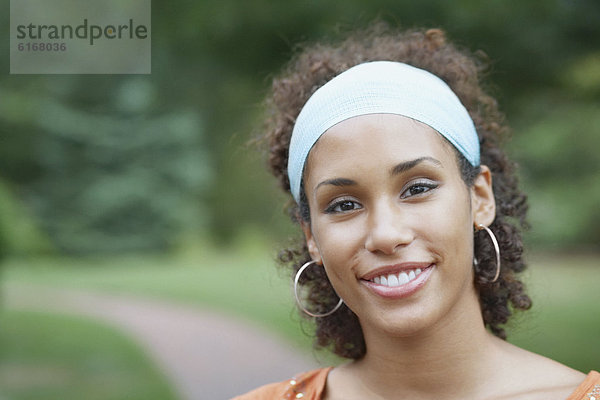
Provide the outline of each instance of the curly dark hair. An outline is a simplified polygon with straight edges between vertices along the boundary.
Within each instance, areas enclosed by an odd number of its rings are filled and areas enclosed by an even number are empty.
[[[287,170],[289,143],[295,120],[306,101],[320,87],[337,75],[355,65],[370,61],[398,61],[429,71],[444,80],[456,94],[468,111],[475,125],[481,145],[481,163],[489,167],[493,176],[493,188],[496,204],[496,217],[490,228],[495,234],[500,245],[502,269],[498,281],[490,283],[496,271],[495,251],[485,232],[476,232],[474,238],[474,255],[476,260],[474,284],[478,292],[483,320],[492,333],[504,339],[506,334],[503,326],[515,310],[524,310],[531,308],[531,301],[517,275],[525,269],[521,232],[527,225],[526,220],[527,204],[526,197],[518,188],[514,165],[507,157],[501,146],[509,132],[496,100],[483,90],[480,80],[486,71],[488,63],[484,53],[471,53],[448,42],[445,33],[441,29],[415,30],[397,32],[380,23],[375,23],[368,29],[358,32],[337,43],[303,46],[280,75],[273,80],[272,89],[266,100],[266,119],[263,138],[268,143],[269,167],[285,191],[290,192]],[[316,346],[330,347],[337,356],[359,360],[367,351],[358,317],[344,304],[341,309],[327,317],[316,319]],[[332,309],[338,301],[323,268],[309,268],[302,276],[300,283],[308,292],[306,305],[318,314]],[[279,259],[282,264],[290,266],[294,273],[306,262],[311,260],[305,241],[299,240],[295,245],[280,252]],[[290,199],[287,209],[294,220],[310,222],[308,204],[301,188],[300,206]],[[458,166],[465,184],[470,187],[480,167],[474,167],[456,150]]]

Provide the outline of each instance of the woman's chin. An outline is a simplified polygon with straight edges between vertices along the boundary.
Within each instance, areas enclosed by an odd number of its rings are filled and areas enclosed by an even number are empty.
[[[384,335],[391,338],[410,338],[417,337],[430,330],[434,327],[436,319],[441,319],[437,316],[433,315],[435,312],[427,312],[421,308],[418,313],[412,313],[408,310],[398,310],[394,312],[389,312],[384,315],[380,315],[375,319],[361,320],[361,324],[365,333],[371,330],[379,332]]]

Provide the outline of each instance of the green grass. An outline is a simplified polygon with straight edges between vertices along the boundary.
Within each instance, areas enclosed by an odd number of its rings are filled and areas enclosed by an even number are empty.
[[[170,400],[175,398],[166,382],[136,345],[117,332],[95,322],[84,319],[43,313],[2,311],[0,315],[0,397],[15,400],[43,399],[52,400],[84,399],[89,400]]]
[[[88,260],[64,259],[40,260],[27,262],[14,260],[5,264],[4,281],[8,283],[36,283],[58,287],[87,288],[111,292],[136,294],[203,306],[209,306],[240,317],[258,321],[300,345],[310,347],[310,341],[298,326],[300,318],[294,311],[289,280],[278,273],[267,252],[257,249],[250,251],[217,250],[210,248],[197,255],[186,257],[168,257],[152,256]],[[558,360],[574,368],[584,371],[600,368],[600,258],[591,256],[576,258],[568,256],[557,256],[550,258],[535,258],[525,278],[534,302],[533,309],[512,319],[508,329],[509,340],[523,347]]]

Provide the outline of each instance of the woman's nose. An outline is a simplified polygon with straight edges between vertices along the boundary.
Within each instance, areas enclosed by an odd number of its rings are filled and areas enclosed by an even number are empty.
[[[370,211],[368,219],[367,236],[365,245],[366,249],[372,252],[380,252],[386,254],[392,254],[400,247],[405,246],[414,240],[413,230],[408,222],[409,218],[399,208],[392,200],[378,202]]]

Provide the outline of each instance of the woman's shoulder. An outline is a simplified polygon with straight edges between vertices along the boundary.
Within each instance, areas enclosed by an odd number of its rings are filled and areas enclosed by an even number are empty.
[[[493,387],[499,397],[523,400],[563,400],[567,399],[571,400],[590,399],[573,396],[585,386],[590,376],[594,377],[596,373],[591,373],[587,376],[583,373],[542,355],[531,352],[507,342],[494,339],[500,356],[493,360],[495,367],[495,380]],[[595,399],[600,400],[600,396]]]
[[[581,387],[586,378],[586,375],[561,363],[541,355],[518,348],[513,348],[518,351],[513,361],[511,370],[513,375],[510,381],[514,383],[514,388],[516,393],[520,393],[522,398],[541,399],[577,399],[571,396]]]
[[[299,374],[292,378],[281,382],[269,384],[258,388],[240,396],[236,397],[231,400],[246,400],[297,399],[301,398],[303,399],[318,400],[324,390],[328,374],[332,367],[328,368],[322,368]]]

